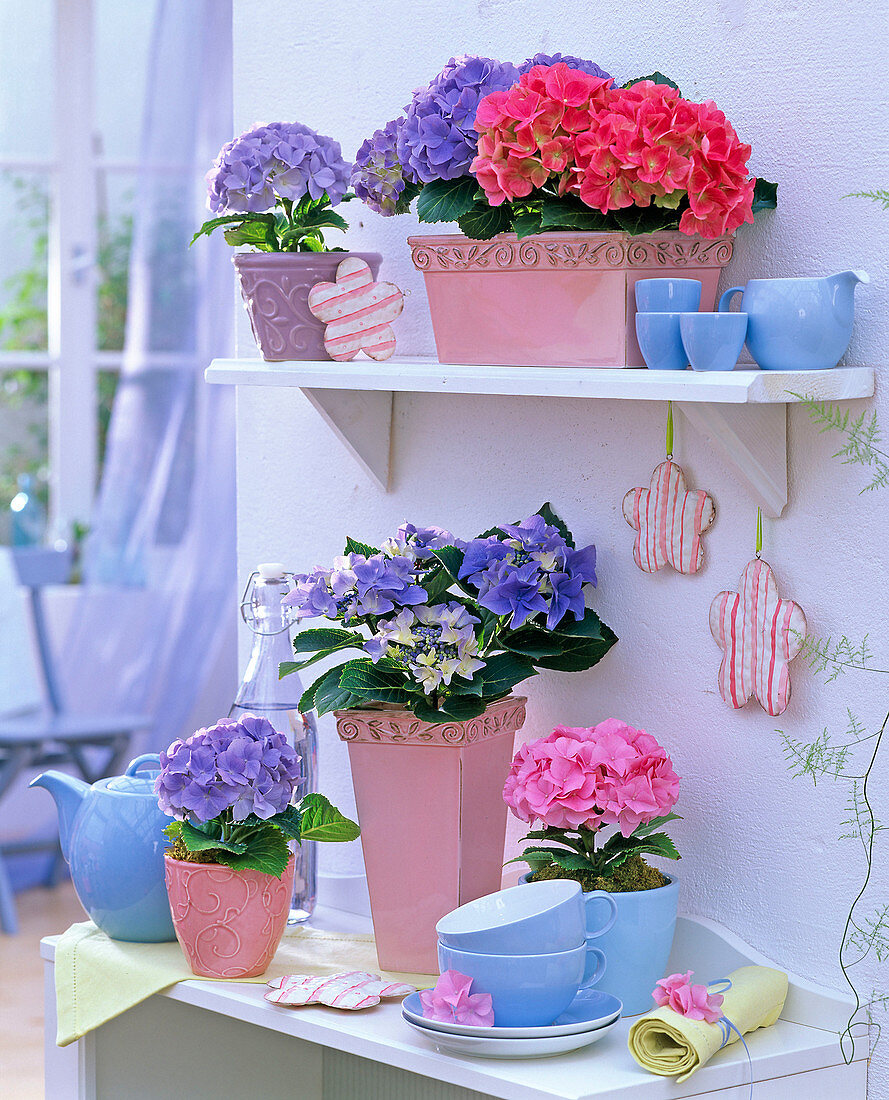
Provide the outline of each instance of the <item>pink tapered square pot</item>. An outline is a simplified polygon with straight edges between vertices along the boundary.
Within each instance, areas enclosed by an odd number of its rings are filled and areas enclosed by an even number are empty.
[[[464,903],[500,889],[507,813],[501,794],[513,753],[515,734],[525,720],[525,698],[509,698],[490,705],[482,716],[462,722],[434,726],[419,720],[410,712],[382,705],[336,713],[339,737],[347,742],[359,820],[379,965],[385,970],[438,974],[435,925],[443,915]]]
[[[636,236],[621,232],[553,232],[518,239],[515,234],[503,234],[486,241],[473,240],[458,234],[408,238],[414,265],[423,272],[439,362],[480,365],[645,366],[635,335],[635,284],[639,279],[674,276],[702,281],[701,311],[713,311],[720,272],[732,257],[733,244],[729,236],[710,240],[672,230]]]

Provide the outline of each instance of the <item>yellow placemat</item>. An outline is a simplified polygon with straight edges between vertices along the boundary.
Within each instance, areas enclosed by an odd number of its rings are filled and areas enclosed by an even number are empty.
[[[55,979],[57,1010],[57,1045],[64,1046],[176,982],[195,978],[178,943],[144,944],[112,940],[89,921],[72,925],[57,941],[55,956]],[[327,975],[352,969],[381,973],[387,980],[405,982],[423,988],[433,985],[436,976],[390,973],[379,969],[374,939],[371,935],[331,933],[304,927],[287,931],[266,974],[243,981],[262,985],[273,978],[295,973]]]
[[[633,1022],[628,1039],[630,1053],[640,1065],[654,1074],[676,1077],[680,1083],[703,1065],[723,1046],[723,1032],[719,1025],[687,1018],[666,1007],[660,1007]],[[785,973],[768,967],[749,966],[740,968],[725,976],[732,982],[731,988],[724,993],[722,1013],[742,1034],[774,1024],[780,1016],[787,995],[788,978]],[[737,1041],[739,1036],[732,1030],[725,1046]]]

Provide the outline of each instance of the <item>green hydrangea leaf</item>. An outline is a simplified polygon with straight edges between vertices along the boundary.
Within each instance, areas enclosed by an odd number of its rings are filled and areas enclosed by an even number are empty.
[[[299,805],[299,812],[301,816],[300,831],[300,839],[329,842],[349,842],[360,836],[360,829],[357,823],[347,818],[322,795],[313,793],[306,796]]]
[[[472,176],[464,176],[453,180],[434,180],[424,185],[417,200],[417,215],[420,221],[426,223],[453,222],[469,212],[475,205],[479,189],[476,179]]]

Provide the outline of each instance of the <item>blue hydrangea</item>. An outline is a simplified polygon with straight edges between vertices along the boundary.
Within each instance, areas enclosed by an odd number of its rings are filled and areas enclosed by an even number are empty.
[[[326,192],[332,205],[338,205],[349,187],[350,165],[343,159],[340,144],[300,123],[277,122],[256,125],[224,146],[207,176],[208,206],[213,213],[236,212],[259,212],[270,210],[281,197],[297,202],[307,195],[313,200],[319,200]]]
[[[179,819],[189,818],[206,823],[231,810],[231,821],[240,822],[252,814],[264,821],[286,810],[303,778],[299,757],[284,735],[276,731],[267,719],[248,715],[237,721],[222,720],[184,740],[178,739],[160,754],[161,770],[155,782],[159,805],[166,814]]]
[[[377,633],[365,643],[364,648],[375,663],[383,657],[400,665],[422,686],[426,694],[432,694],[441,684],[449,685],[455,675],[470,680],[486,663],[478,657],[479,647],[474,628],[480,622],[456,601],[442,604],[403,609],[395,618],[380,623]]]
[[[611,79],[611,75],[594,62],[570,55],[538,53],[524,61],[519,67],[519,72],[523,74],[528,72],[536,66],[550,66],[560,63],[566,63],[570,68],[582,71],[594,77]]]
[[[296,576],[294,590],[285,597],[283,602],[294,609],[295,620],[321,616],[350,623],[362,615],[385,615],[399,607],[421,604],[428,598],[425,589],[416,583],[413,556],[399,555],[390,557],[380,552],[371,556],[352,553],[336,558],[332,570],[316,569],[313,573]]]
[[[361,145],[356,155],[351,177],[351,184],[355,194],[372,209],[384,216],[390,216],[404,212],[408,208],[413,191],[409,188],[407,202],[403,198],[406,186],[414,181],[410,171],[405,169],[398,157],[397,148],[398,137],[405,120],[403,116],[387,123],[385,127],[378,130]]]
[[[459,576],[478,590],[478,604],[500,616],[509,616],[510,628],[516,628],[539,614],[546,614],[546,628],[552,630],[569,614],[579,621],[585,616],[584,584],[596,584],[596,552],[593,544],[581,549],[572,549],[556,527],[546,523],[542,516],[535,514],[517,525],[501,525],[502,534],[474,540],[467,544]]]
[[[493,91],[507,89],[519,80],[519,71],[514,65],[483,57],[464,56],[452,59],[428,85],[416,91],[411,101],[405,108],[406,116],[397,136],[397,156],[405,171],[409,171],[418,182],[425,183],[440,179],[454,179],[469,173],[469,166],[476,155],[478,134],[473,127],[479,100]]]

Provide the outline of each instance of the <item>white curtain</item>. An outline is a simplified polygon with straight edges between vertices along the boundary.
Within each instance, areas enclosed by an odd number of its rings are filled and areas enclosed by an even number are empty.
[[[79,610],[61,655],[64,691],[70,705],[81,711],[110,710],[151,714],[151,733],[134,751],[163,747],[180,734],[225,645],[233,645],[237,585],[235,556],[234,417],[232,390],[203,383],[203,370],[213,357],[232,354],[233,274],[229,248],[220,238],[203,238],[189,249],[190,238],[206,214],[204,176],[221,145],[231,137],[231,8],[229,0],[160,0],[152,45],[135,212],[124,364],[112,414],[102,481],[83,560],[83,587]]]

